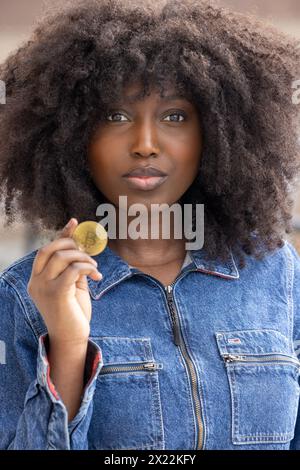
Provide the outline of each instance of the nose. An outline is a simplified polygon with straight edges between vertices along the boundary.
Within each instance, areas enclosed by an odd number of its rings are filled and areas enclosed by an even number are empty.
[[[131,152],[132,156],[140,156],[145,157],[154,156],[158,155],[160,151],[157,138],[157,131],[155,125],[147,120],[145,120],[135,126],[134,133],[134,142],[132,146]]]

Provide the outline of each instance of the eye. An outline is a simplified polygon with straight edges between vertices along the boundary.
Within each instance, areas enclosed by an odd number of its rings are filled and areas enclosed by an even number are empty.
[[[111,112],[106,115],[106,119],[109,121],[114,122],[126,122],[127,119],[122,119],[122,116],[126,118],[126,117],[122,112],[116,111],[115,112]],[[168,121],[170,122],[181,122],[185,120],[186,118],[186,117],[185,113],[181,112],[173,112],[168,115],[165,117],[180,116],[184,118],[180,120],[172,119]],[[117,116],[121,117],[121,119],[115,119],[112,117]],[[110,118],[111,116],[111,120]]]
[[[109,121],[116,122],[123,122],[122,120],[118,119],[117,120],[113,119],[109,119],[109,116],[123,116],[124,118],[124,114],[123,114],[119,112],[113,112],[111,113],[106,115],[106,119]]]
[[[184,113],[180,112],[173,112],[171,113],[167,116],[165,117],[176,116],[182,116],[184,119],[180,121],[178,120],[171,120],[168,122],[181,122],[185,120],[186,119],[186,115]]]

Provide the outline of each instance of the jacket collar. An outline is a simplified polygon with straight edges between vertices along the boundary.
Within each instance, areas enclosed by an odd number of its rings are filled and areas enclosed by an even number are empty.
[[[88,284],[91,296],[94,299],[99,299],[102,295],[106,291],[123,280],[130,277],[135,273],[139,273],[141,271],[136,268],[128,266],[130,265],[118,255],[108,246],[106,246],[105,250],[94,258],[98,263],[98,269],[103,275],[103,279],[96,281],[88,277]],[[208,274],[227,279],[232,280],[239,278],[239,272],[233,256],[232,251],[230,251],[230,260],[226,262],[222,262],[219,260],[210,260],[208,261],[204,259],[204,252],[203,249],[189,251],[192,261],[192,262],[185,267],[183,271],[192,269],[197,272]]]

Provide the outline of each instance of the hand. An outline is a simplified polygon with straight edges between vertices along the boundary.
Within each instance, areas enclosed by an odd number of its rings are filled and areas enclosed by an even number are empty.
[[[38,309],[46,324],[51,342],[61,346],[75,345],[87,342],[89,337],[92,309],[87,280],[87,276],[99,281],[103,276],[97,269],[97,262],[87,254],[79,250],[75,242],[71,237],[78,223],[77,219],[72,218],[55,240],[39,249],[33,263],[31,275],[27,288],[28,293]]]

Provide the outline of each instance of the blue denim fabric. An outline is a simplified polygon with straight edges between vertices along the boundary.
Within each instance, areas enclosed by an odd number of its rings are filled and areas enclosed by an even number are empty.
[[[86,381],[79,412],[68,425],[66,408],[50,380],[47,354],[48,334],[44,321],[27,292],[27,286],[37,249],[13,263],[0,274],[0,335],[2,356],[0,366],[0,449],[204,449],[273,450],[300,449],[300,410],[299,406],[300,336],[300,259],[293,246],[286,241],[284,246],[259,261],[248,255],[246,268],[239,270],[233,256],[230,262],[214,261],[210,267],[203,257],[203,250],[191,251],[177,278],[169,290],[156,279],[130,266],[108,247],[95,258],[104,277],[101,281],[88,280],[93,310],[85,374]]]

